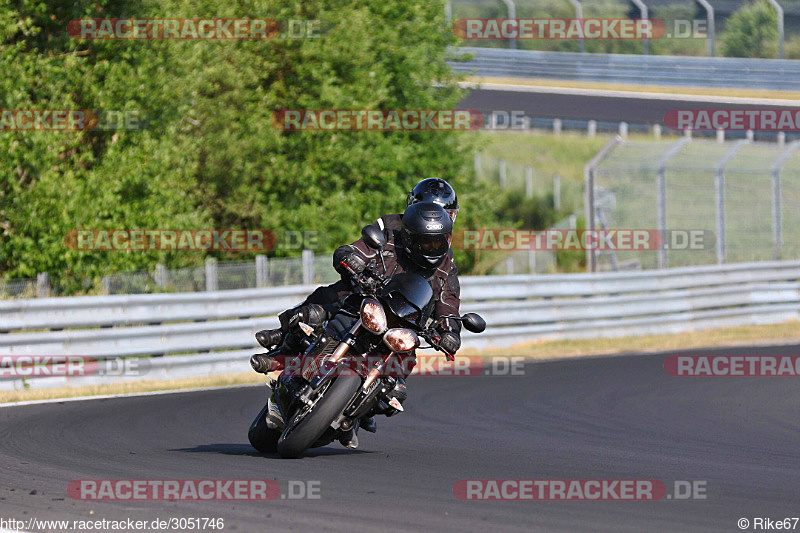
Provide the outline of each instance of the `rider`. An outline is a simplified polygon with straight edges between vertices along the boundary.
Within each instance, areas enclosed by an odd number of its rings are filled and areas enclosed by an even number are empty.
[[[360,239],[350,245],[340,247],[334,253],[334,267],[342,276],[342,280],[326,287],[320,287],[299,307],[282,314],[280,322],[288,328],[280,353],[298,354],[300,336],[295,327],[300,321],[314,327],[323,323],[335,309],[329,302],[340,302],[353,291],[350,270],[359,273],[363,272],[368,262],[374,260],[378,271],[388,277],[407,271],[414,271],[426,278],[431,285],[436,303],[433,319],[444,315],[458,315],[460,302],[460,287],[450,248],[453,215],[441,206],[432,202],[416,201],[408,207],[402,216],[390,215],[383,217],[377,223],[387,239],[383,249],[383,261],[378,260],[378,251],[369,247]],[[438,326],[440,347],[452,357],[460,347],[460,322],[447,319]],[[394,397],[402,404],[407,396],[405,378],[398,377],[396,387],[388,394]],[[356,427],[339,439],[344,446],[354,449],[357,445]],[[360,426],[369,431],[375,432],[374,418],[360,420]],[[263,370],[276,369],[268,361],[264,361]],[[263,337],[275,334],[276,330],[258,333]],[[404,365],[403,369],[409,372],[413,369],[413,359],[410,365]]]
[[[255,336],[260,345],[268,349],[283,342],[283,353],[290,354],[299,350],[301,336],[298,325],[301,321],[314,327],[323,323],[332,312],[336,310],[340,301],[339,294],[350,289],[348,274],[342,281],[326,286],[318,287],[303,303],[279,314],[280,328],[276,329],[258,331]],[[454,224],[459,211],[459,206],[455,191],[445,180],[438,178],[426,178],[417,183],[407,195],[407,207],[420,202],[432,202],[444,207]],[[449,293],[453,295],[444,299],[452,307],[450,311],[454,314],[458,313],[460,290],[458,282],[458,271],[453,259],[452,250],[448,250],[449,267],[447,271]],[[382,215],[373,225],[384,233],[388,242],[389,235],[401,232],[403,215],[399,214]],[[346,270],[341,266],[341,260],[348,247],[341,247],[334,254],[334,267],[343,277]],[[460,324],[453,321],[451,329],[456,329]]]

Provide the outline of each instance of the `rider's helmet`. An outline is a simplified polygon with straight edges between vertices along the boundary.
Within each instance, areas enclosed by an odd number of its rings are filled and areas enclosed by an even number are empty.
[[[445,208],[432,202],[417,202],[407,207],[402,218],[402,229],[401,233],[403,250],[413,263],[424,269],[436,269],[444,259],[449,251],[452,232],[452,221]]]
[[[454,190],[445,180],[438,178],[427,178],[419,182],[409,193],[407,199],[407,206],[420,202],[433,202],[443,207],[447,212],[454,223],[459,210],[459,206],[456,194]]]

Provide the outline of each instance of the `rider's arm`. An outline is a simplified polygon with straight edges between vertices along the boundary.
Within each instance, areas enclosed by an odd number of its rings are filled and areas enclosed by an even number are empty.
[[[345,279],[350,279],[351,274],[341,263],[350,254],[357,253],[367,264],[372,260],[380,262],[377,251],[371,248],[364,243],[363,239],[359,239],[352,244],[339,247],[333,254],[333,265],[337,272]],[[381,217],[371,224],[381,230],[389,241],[392,230],[398,230],[401,226],[401,219],[400,215],[392,214]]]
[[[360,239],[351,244],[339,247],[333,254],[333,268],[341,275],[343,279],[351,279],[351,272],[341,263],[351,263],[349,258],[353,256],[359,257],[365,264],[378,258],[377,251],[372,249],[364,243],[362,239]]]
[[[449,315],[460,315],[460,287],[457,268],[454,263],[450,262],[450,268],[446,279],[442,285],[442,289],[436,304],[434,315],[435,318],[440,316]],[[440,333],[451,331],[460,335],[461,326],[461,322],[448,319],[442,325],[437,328]]]

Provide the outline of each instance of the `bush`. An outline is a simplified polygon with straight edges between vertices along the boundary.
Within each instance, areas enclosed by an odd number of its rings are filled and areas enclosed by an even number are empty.
[[[721,51],[723,56],[732,57],[761,58],[778,58],[778,45],[777,14],[774,8],[765,0],[756,0],[746,4],[736,12],[727,20],[720,39],[722,43]]]

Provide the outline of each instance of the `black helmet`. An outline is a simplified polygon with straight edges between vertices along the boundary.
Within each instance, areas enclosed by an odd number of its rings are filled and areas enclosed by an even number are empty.
[[[448,213],[452,221],[455,221],[459,208],[456,194],[454,190],[446,181],[439,178],[428,178],[421,181],[409,192],[407,200],[407,206],[420,202],[433,202],[443,207]]]
[[[413,263],[424,269],[434,269],[439,266],[448,253],[452,231],[452,221],[446,210],[440,205],[430,202],[420,202],[413,204],[406,208],[402,218],[402,243],[404,251]]]

